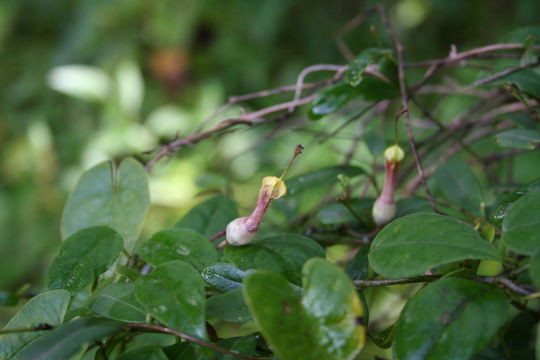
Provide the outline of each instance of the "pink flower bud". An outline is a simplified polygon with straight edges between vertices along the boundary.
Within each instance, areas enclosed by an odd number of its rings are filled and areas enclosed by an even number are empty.
[[[285,183],[283,179],[290,168],[295,158],[302,152],[303,148],[301,145],[298,145],[293,156],[285,170],[279,178],[274,176],[267,176],[263,178],[257,202],[255,208],[250,216],[236,219],[229,223],[226,228],[226,241],[229,245],[238,246],[245,245],[251,242],[256,235],[265,213],[273,199],[277,199],[284,196],[287,190]]]
[[[375,224],[382,225],[390,221],[395,216],[396,210],[396,206],[394,200],[394,194],[396,186],[397,177],[400,164],[404,157],[404,151],[397,145],[393,145],[385,150],[384,157],[385,155],[385,174],[383,191],[382,192],[375,202],[372,209],[372,214]]]

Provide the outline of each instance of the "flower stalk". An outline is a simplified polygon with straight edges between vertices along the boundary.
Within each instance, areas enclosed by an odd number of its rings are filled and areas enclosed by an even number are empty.
[[[397,185],[397,178],[400,165],[404,157],[404,151],[398,145],[394,145],[387,148],[384,153],[385,161],[385,174],[383,190],[379,197],[375,200],[372,210],[373,219],[376,225],[383,225],[390,221],[395,215],[396,211],[396,207],[394,199],[395,190]]]
[[[294,153],[287,166],[279,178],[274,176],[267,176],[263,178],[261,187],[259,191],[259,195],[254,209],[251,215],[247,217],[238,218],[232,221],[227,225],[226,232],[226,238],[225,243],[234,246],[240,246],[248,244],[254,239],[262,222],[264,216],[272,200],[280,198],[286,195],[287,188],[283,179],[290,169],[294,161],[302,152],[303,148],[301,145],[297,145],[295,149]]]

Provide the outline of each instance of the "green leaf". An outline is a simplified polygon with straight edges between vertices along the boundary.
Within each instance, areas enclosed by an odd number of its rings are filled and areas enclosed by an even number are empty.
[[[504,77],[500,78],[500,82],[510,82],[516,84],[520,90],[537,99],[540,99],[540,75],[531,69],[526,69],[511,74]]]
[[[91,343],[120,329],[124,323],[102,318],[91,317],[89,318],[79,318],[69,323],[54,329],[33,342],[25,349],[20,354],[20,360],[53,360],[67,359],[72,355],[79,351],[84,344]]]
[[[251,316],[247,306],[242,295],[242,289],[241,288],[226,292],[228,293],[213,296],[207,299],[206,314],[209,319],[215,319],[230,322],[244,322],[250,320]]]
[[[504,219],[502,226],[503,234],[502,238],[504,243],[512,250],[520,254],[532,255],[540,250],[540,242],[538,236],[540,232],[540,192],[535,192],[524,196],[515,202]]]
[[[492,216],[492,220],[497,223],[501,223],[510,210],[514,203],[519,199],[525,195],[531,193],[540,191],[540,178],[535,180],[513,192],[504,198],[498,205]]]
[[[180,220],[178,222],[174,227],[181,228],[186,228],[191,229],[201,234],[207,239],[213,236],[219,232],[225,229],[229,222],[239,217],[235,204],[227,195],[217,195],[202,203],[195,207]]]
[[[293,234],[287,234],[260,238],[245,246],[227,246],[224,250],[224,254],[226,259],[243,270],[253,269],[274,271],[284,276],[290,281],[296,284],[301,282],[300,274],[302,267],[307,260],[314,257],[325,257],[324,249],[317,243],[309,238]]]
[[[371,75],[365,77],[359,85],[354,88],[356,93],[362,97],[366,101],[378,101],[392,99],[400,95],[399,83],[397,79],[397,66],[394,60],[386,56],[379,64],[379,68],[378,72],[384,77],[381,78]]]
[[[394,355],[396,360],[432,360],[469,359],[478,351],[486,346],[506,320],[509,310],[506,297],[501,291],[490,286],[469,280],[457,278],[444,278],[429,285],[418,292],[407,304],[400,317],[396,331],[394,343]]]
[[[192,343],[188,342],[179,342],[175,344],[170,346],[168,346],[163,348],[163,350],[167,356],[169,360],[190,360],[197,359],[196,356],[195,347]]]
[[[501,42],[510,43],[523,43],[528,37],[533,36],[536,44],[540,44],[540,26],[534,25],[530,26],[526,26],[511,30],[510,33],[503,35]]]
[[[155,234],[141,247],[140,254],[144,260],[153,266],[175,260],[182,260],[189,263],[199,270],[211,265],[217,260],[217,253],[213,245],[204,237],[195,231],[188,229],[166,229]]]
[[[308,114],[309,117],[314,120],[319,119],[338,110],[344,106],[353,98],[357,96],[353,87],[351,87],[347,82],[339,82],[320,93],[316,99],[312,101],[309,107]]]
[[[427,213],[419,213],[406,216],[393,221],[382,229],[375,238],[371,246],[368,258],[371,266],[379,274],[388,278],[399,278],[419,275],[435,267],[452,262],[469,259],[477,259],[502,260],[496,248],[481,238],[477,232],[468,225],[460,221],[450,217]]]
[[[350,278],[354,280],[368,280],[369,264],[368,259],[369,245],[366,245],[359,249],[353,258],[347,266],[346,271]]]
[[[364,170],[360,168],[352,166],[334,166],[321,169],[294,177],[287,181],[287,190],[289,195],[294,195],[302,191],[319,187],[328,186],[337,182],[337,177],[340,173],[352,178],[352,177],[365,174]]]
[[[359,223],[358,218],[341,202],[333,202],[321,206],[317,212],[317,217],[322,225],[339,225],[351,223]],[[373,199],[352,199],[348,200],[348,204],[356,214],[363,220],[363,224],[373,226],[371,212],[373,204]]]
[[[221,340],[216,344],[222,347],[235,351],[242,354],[248,355],[252,355],[255,351],[257,343],[257,338],[251,334],[250,336],[238,337],[233,337]],[[217,359],[222,360],[236,360],[237,358],[231,355],[220,353],[216,353]]]
[[[481,204],[484,200],[482,188],[477,178],[464,161],[454,156],[448,161],[437,169],[434,175],[434,178],[447,201],[455,204],[468,211],[476,216],[482,216],[482,211]]]
[[[533,311],[526,309],[522,309],[509,323],[504,326],[500,333],[501,343],[499,351],[501,353],[508,354],[502,359],[523,360],[534,359],[534,347],[536,327],[538,321],[537,316]]]
[[[152,272],[139,278],[135,283],[135,296],[139,303],[146,307],[146,311],[168,327],[202,339],[206,339],[205,318],[205,298],[204,283],[199,274],[190,264],[180,260],[175,260],[155,267]]]
[[[344,79],[348,84],[354,87],[358,86],[362,81],[364,77],[363,74],[369,65],[376,63],[381,59],[386,56],[392,54],[392,51],[389,49],[373,48],[369,48],[362,51],[358,57],[353,60],[349,66],[349,68],[345,74]]]
[[[538,250],[535,255],[531,258],[531,261],[529,271],[530,278],[536,288],[540,289],[540,250]]]
[[[512,129],[510,130],[503,131],[495,135],[494,138],[498,145],[509,148],[517,148],[521,149],[534,150],[537,145],[540,144],[540,131],[531,129]]]
[[[116,260],[122,249],[122,239],[117,232],[107,227],[101,226],[97,226],[84,229],[76,232],[69,236],[61,245],[58,256],[54,259],[49,271],[47,279],[48,289],[64,288],[74,294],[81,290],[95,280],[98,276],[106,271]]]
[[[4,329],[8,329],[27,328],[36,326],[40,324],[48,324],[52,326],[56,326],[62,323],[68,307],[71,298],[69,292],[62,290],[51,290],[38,295],[29,300],[9,322]],[[0,359],[8,360],[13,358],[33,340],[45,333],[42,331],[29,332],[0,335]]]
[[[378,347],[386,349],[387,348],[391,347],[394,339],[396,326],[397,325],[393,324],[391,325],[385,329],[375,333],[371,333],[369,334],[370,338]]]
[[[322,259],[312,259],[306,263],[303,269],[304,282],[303,286],[304,294],[302,299],[285,279],[277,274],[269,272],[258,272],[246,277],[244,292],[249,308],[265,338],[282,360],[300,359],[307,360],[317,359],[334,360],[352,359],[362,348],[365,338],[365,328],[362,324],[362,308],[354,287],[348,277],[336,266]]]
[[[103,288],[97,295],[95,300],[91,307],[92,311],[98,315],[120,321],[133,322],[140,322],[145,321],[146,314],[137,301],[134,294],[134,285],[126,283],[116,283]]]
[[[421,212],[425,213],[426,212],[433,212],[433,211],[428,200],[420,198],[414,197],[407,197],[409,198],[400,199],[396,201],[396,213],[395,217],[396,219],[407,215]]]
[[[160,347],[156,346],[149,345],[147,346],[139,346],[128,351],[124,353],[116,358],[118,360],[168,360],[168,358]]]
[[[249,270],[244,271],[232,264],[226,263],[216,263],[206,268],[201,273],[202,278],[209,284],[211,285],[221,292],[227,292],[236,289],[241,288],[243,279],[251,273],[253,272]]]
[[[86,171],[80,178],[67,203],[62,216],[61,231],[64,239],[77,231],[91,226],[102,225],[108,226],[117,231],[124,240],[124,246],[130,253],[134,247],[141,230],[145,216],[150,204],[147,174],[142,166],[135,159],[128,158],[123,160],[117,170],[110,162],[102,163]]]

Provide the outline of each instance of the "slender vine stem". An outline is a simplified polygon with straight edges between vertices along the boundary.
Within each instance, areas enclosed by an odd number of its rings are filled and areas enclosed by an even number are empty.
[[[178,337],[188,341],[202,346],[240,359],[252,360],[271,359],[266,357],[257,357],[240,353],[232,350],[221,347],[213,343],[205,341],[185,333],[162,326],[158,325],[143,323],[128,323],[126,326],[130,329],[136,330],[141,329],[150,330],[155,332],[174,335]]]

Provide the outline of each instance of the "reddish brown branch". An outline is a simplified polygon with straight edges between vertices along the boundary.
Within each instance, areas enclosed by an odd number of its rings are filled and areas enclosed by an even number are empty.
[[[265,119],[264,116],[280,111],[286,110],[292,107],[297,107],[311,102],[316,97],[312,95],[295,101],[291,101],[279,104],[254,112],[244,114],[237,118],[224,120],[208,130],[196,133],[183,138],[178,139],[162,146],[157,149],[157,154],[145,165],[145,169],[149,170],[162,158],[175,152],[183,146],[193,145],[216,134],[240,124],[247,125],[255,125],[274,121],[277,119]]]
[[[213,343],[208,342],[195,337],[163,326],[144,323],[128,323],[127,327],[134,330],[138,329],[142,329],[151,330],[156,332],[174,335],[181,338],[186,340],[197,344],[202,346],[222,353],[227,354],[240,359],[253,360],[260,360],[265,358],[261,357],[257,357],[249,355],[244,354],[221,347]]]

